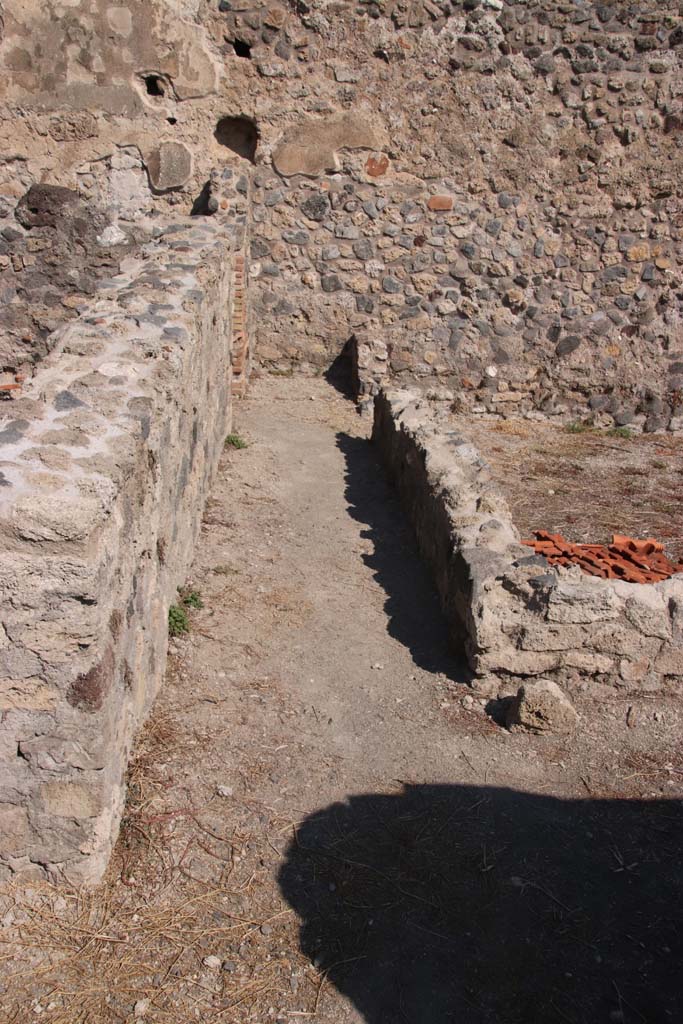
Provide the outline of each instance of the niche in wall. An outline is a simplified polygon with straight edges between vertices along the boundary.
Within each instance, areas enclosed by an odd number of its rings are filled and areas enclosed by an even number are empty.
[[[246,42],[246,41],[236,38],[231,41],[235,55],[240,58],[249,59],[251,58],[251,45]]]
[[[147,95],[155,97],[163,97],[166,93],[166,85],[162,76],[155,74],[149,74],[144,77],[145,88]]]
[[[254,163],[258,141],[258,132],[256,124],[251,118],[242,116],[221,118],[217,123],[214,134],[217,142],[242,158]]]

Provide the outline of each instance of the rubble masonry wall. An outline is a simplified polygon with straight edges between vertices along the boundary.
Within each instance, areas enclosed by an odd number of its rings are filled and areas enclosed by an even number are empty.
[[[381,392],[376,398],[373,439],[394,482],[416,534],[420,550],[431,568],[456,646],[465,649],[476,687],[493,692],[516,691],[521,678],[544,675],[570,690],[629,689],[680,690],[683,685],[683,574],[651,586],[594,578],[577,568],[550,567],[545,559],[522,546],[505,501],[492,482],[490,470],[471,443],[448,425],[447,413],[412,391]]]
[[[678,0],[605,0],[596,4],[557,0],[392,0],[352,4],[173,0],[109,4],[102,0],[76,0],[58,9],[29,0],[5,7],[0,44],[0,150],[0,363],[6,372],[31,373],[55,324],[92,288],[93,260],[72,259],[67,273],[57,273],[53,259],[54,231],[28,223],[19,205],[30,186],[48,182],[69,187],[106,222],[90,249],[111,262],[160,214],[193,207],[214,168],[229,167],[253,185],[251,251],[256,352],[261,365],[276,372],[325,371],[352,334],[382,335],[387,370],[402,379],[435,377],[456,391],[464,413],[573,419],[649,432],[683,430],[683,74],[683,9]],[[255,135],[256,149],[245,153],[223,125],[244,118]]]
[[[185,219],[172,226],[120,270],[62,331],[21,397],[0,405],[0,801],[0,877],[19,871],[79,882],[96,880],[105,868],[121,815],[127,762],[132,742],[163,678],[168,643],[168,610],[186,576],[201,522],[201,514],[231,420],[231,240],[218,220]]]

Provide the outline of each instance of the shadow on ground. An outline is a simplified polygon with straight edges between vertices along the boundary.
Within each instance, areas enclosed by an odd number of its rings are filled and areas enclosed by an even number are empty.
[[[389,483],[369,441],[340,432],[337,436],[337,444],[345,459],[346,498],[350,516],[368,528],[361,535],[373,543],[372,552],[363,555],[363,560],[374,572],[374,576],[387,594],[385,609],[389,621],[388,630],[391,636],[408,648],[416,664],[427,671],[441,672],[457,681],[465,681],[467,670],[465,659],[450,649],[448,632],[436,591],[426,568],[419,555],[415,539],[404,517],[397,498]]]
[[[329,981],[352,1002],[368,1024],[563,1024],[635,1024],[683,1021],[683,875],[680,869],[683,805],[677,801],[564,800],[494,788],[415,785],[396,795],[362,794],[307,817],[290,846],[279,879],[282,894],[301,919],[301,950],[325,970]]]

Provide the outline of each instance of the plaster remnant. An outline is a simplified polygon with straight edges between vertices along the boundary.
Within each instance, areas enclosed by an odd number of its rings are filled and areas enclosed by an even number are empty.
[[[385,132],[377,127],[366,112],[359,110],[333,115],[325,119],[307,120],[285,134],[273,153],[273,163],[278,172],[287,177],[298,174],[314,177],[339,168],[339,151],[360,149],[381,150],[386,142]]]
[[[118,35],[124,38],[128,38],[131,35],[133,27],[133,20],[129,8],[121,6],[115,6],[107,8],[107,21],[112,30]]]

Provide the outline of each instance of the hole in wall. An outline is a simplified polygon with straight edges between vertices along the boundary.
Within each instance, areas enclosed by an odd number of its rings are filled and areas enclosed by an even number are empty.
[[[166,93],[166,84],[162,76],[157,74],[149,74],[144,76],[143,80],[145,85],[146,93],[151,96],[156,97],[163,97]]]
[[[224,117],[219,120],[214,131],[214,135],[218,143],[241,157],[254,163],[258,141],[258,132],[255,122],[247,117],[241,116],[237,117]]]
[[[177,122],[177,118],[173,117],[174,116],[170,116],[168,117],[167,118],[167,122],[172,125],[175,125]]]
[[[208,201],[210,197],[210,183],[208,180],[204,185],[200,193],[196,198],[191,209],[190,214],[192,216],[205,216],[209,215]]]
[[[246,59],[251,59],[251,45],[240,39],[229,40],[233,47],[235,55],[238,57]]]

